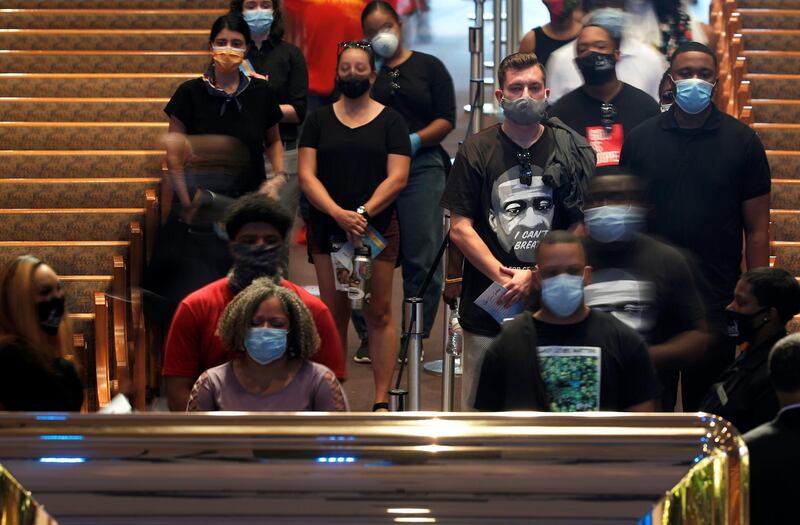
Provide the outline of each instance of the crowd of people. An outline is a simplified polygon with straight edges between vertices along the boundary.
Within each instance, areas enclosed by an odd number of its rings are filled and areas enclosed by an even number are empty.
[[[333,8],[324,28],[296,5],[278,0],[232,0],[229,12],[215,21],[209,35],[210,64],[202,76],[181,84],[164,109],[169,119],[164,187],[172,202],[145,279],[149,315],[164,329],[163,390],[171,410],[344,411],[349,406],[340,382],[346,379],[347,332],[352,321],[361,340],[354,361],[372,364],[374,411],[385,411],[401,342],[391,310],[394,267],[402,266],[403,296],[416,297],[443,241],[443,210],[451,212],[450,249],[464,256],[434,271],[424,298],[423,336],[429,336],[442,298],[456,305],[463,334],[462,410],[627,411],[706,411],[724,416],[757,443],[783,439],[776,434],[797,432],[797,337],[786,338],[786,323],[800,312],[800,286],[789,272],[769,266],[770,169],[758,134],[712,104],[719,74],[713,33],[678,1],[545,0],[551,22],[532,30],[497,67],[500,122],[468,137],[452,160],[441,144],[456,126],[455,88],[445,64],[435,56],[410,49],[396,2],[372,1]],[[24,255],[0,274],[0,407],[7,410],[78,410],[84,398],[76,365],[67,361],[70,334],[57,275],[44,261]],[[354,309],[334,269],[346,252],[369,245],[371,294],[363,308]],[[316,272],[319,298],[289,280],[288,247],[297,212],[306,222],[308,257]]]

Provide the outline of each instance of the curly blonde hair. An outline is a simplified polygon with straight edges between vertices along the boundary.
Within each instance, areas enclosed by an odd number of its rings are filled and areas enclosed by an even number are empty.
[[[287,339],[287,352],[290,358],[299,357],[307,360],[317,351],[320,341],[311,313],[296,293],[274,283],[268,278],[260,278],[255,280],[229,303],[224,310],[218,323],[217,334],[225,347],[235,351],[245,351],[244,343],[252,324],[252,319],[262,302],[276,296],[281,302],[289,320],[290,327]]]

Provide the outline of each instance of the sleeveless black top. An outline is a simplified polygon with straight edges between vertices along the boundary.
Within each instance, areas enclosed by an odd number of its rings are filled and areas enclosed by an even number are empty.
[[[548,59],[552,52],[566,44],[572,42],[576,37],[564,40],[560,40],[554,39],[545,34],[541,25],[533,29],[535,36],[535,50],[534,50],[539,62],[546,65]]]

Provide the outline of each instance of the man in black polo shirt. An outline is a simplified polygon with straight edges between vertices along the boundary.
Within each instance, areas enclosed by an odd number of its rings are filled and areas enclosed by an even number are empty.
[[[642,233],[647,211],[643,201],[643,186],[641,178],[626,174],[609,174],[591,179],[584,213],[584,223],[588,236],[584,243],[588,262],[592,269],[592,281],[584,290],[586,304],[593,309],[609,313],[639,333],[649,345],[648,350],[661,379],[663,411],[673,411],[676,401],[679,369],[695,362],[701,357],[707,344],[704,309],[687,260],[677,249]]]
[[[659,105],[646,93],[617,79],[615,66],[620,56],[620,40],[614,38],[609,30],[598,25],[588,25],[582,29],[577,38],[577,56],[575,61],[584,79],[584,84],[561,98],[549,112],[550,116],[558,118],[577,132],[585,136],[597,153],[597,175],[614,171],[619,161],[624,138],[628,132],[647,119],[659,114]]]
[[[706,307],[709,326],[713,339],[703,363],[682,372],[683,409],[695,410],[711,383],[733,359],[734,347],[727,338],[724,311],[741,272],[742,240],[743,234],[747,269],[769,265],[768,226],[769,222],[770,172],[763,145],[754,131],[730,116],[719,111],[710,101],[718,76],[716,56],[708,47],[693,41],[679,47],[671,57],[670,71],[675,101],[670,110],[643,123],[629,134],[623,146],[621,163],[633,173],[644,177],[648,187],[648,200],[653,207],[648,230],[695,254],[702,282],[698,282]]]
[[[557,119],[546,119],[547,93],[544,69],[534,54],[516,53],[505,58],[498,67],[499,89],[494,93],[504,110],[505,120],[468,138],[457,154],[440,204],[451,211],[451,240],[465,256],[460,312],[460,322],[464,332],[462,371],[462,409],[471,409],[475,382],[484,353],[500,329],[500,322],[517,307],[519,312],[528,292],[536,246],[550,229],[565,229],[580,222],[584,189],[596,163],[594,151],[582,137]],[[481,307],[478,300],[486,292],[488,296]]]
[[[644,341],[636,332],[609,314],[587,306],[584,301],[584,286],[592,281],[592,268],[588,266],[581,242],[576,236],[564,231],[551,231],[539,244],[537,250],[537,268],[531,285],[540,295],[541,307],[533,313],[526,311],[505,324],[499,337],[492,343],[483,361],[475,399],[475,408],[484,411],[539,410],[562,412],[607,410],[622,411],[655,411],[658,382]]]

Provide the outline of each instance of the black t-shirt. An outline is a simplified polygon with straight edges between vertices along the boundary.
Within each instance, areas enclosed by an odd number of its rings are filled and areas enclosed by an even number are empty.
[[[658,397],[658,382],[645,343],[638,334],[608,314],[593,309],[584,321],[568,325],[555,325],[533,319],[530,311],[524,312],[505,325],[499,338],[494,341],[485,356],[476,394],[475,409],[494,411],[529,409],[542,410],[537,383],[542,384],[549,403],[543,408],[554,411],[622,410]]]
[[[419,131],[437,119],[444,119],[456,126],[455,95],[452,78],[442,62],[434,56],[414,51],[407,60],[394,68],[382,67],[370,95],[379,102],[398,111],[404,118],[411,133]]]
[[[584,292],[586,304],[594,309],[608,312],[641,335],[649,345],[661,344],[682,332],[701,329],[704,318],[704,309],[692,276],[689,263],[679,251],[668,245],[645,235],[638,235],[629,243],[601,243],[589,238],[584,242],[588,263],[592,268],[592,283],[586,286]]]
[[[273,92],[264,80],[251,78],[248,87],[237,97],[241,107],[240,111],[235,102],[228,102],[223,114],[224,98],[210,94],[203,79],[199,78],[181,84],[163,111],[168,115],[177,117],[184,125],[188,135],[226,135],[239,139],[249,152],[249,171],[234,184],[234,194],[242,194],[256,190],[266,178],[264,163],[264,143],[267,130],[280,121],[282,117],[278,102]]]
[[[627,136],[622,152],[621,163],[633,173],[646,179],[649,203],[652,207],[648,227],[648,231],[690,251],[696,258],[701,275],[705,281],[700,289],[706,304],[714,309],[721,309],[730,301],[741,270],[743,223],[742,202],[769,193],[771,185],[769,165],[763,145],[755,132],[748,126],[714,108],[703,126],[697,129],[678,128],[673,109],[648,120],[636,128]]]
[[[470,136],[457,153],[440,205],[456,214],[472,219],[474,228],[496,258],[506,267],[529,268],[534,266],[535,249],[539,241],[552,229],[564,229],[581,217],[573,211],[565,208],[558,189],[547,185],[542,177],[543,171],[554,151],[553,131],[547,126],[542,136],[530,149],[532,163],[531,170],[532,177],[531,186],[520,182],[520,162],[516,152],[523,150],[506,136],[499,124]],[[465,259],[464,266],[460,318],[461,327],[469,331],[483,335],[493,336],[499,332],[500,326],[490,315],[473,303],[493,282]]]
[[[410,145],[407,128],[401,115],[387,106],[370,123],[354,128],[346,127],[336,116],[332,105],[321,108],[309,115],[304,125],[299,147],[316,148],[317,176],[335,202],[344,209],[353,210],[362,205],[371,197],[375,190],[387,177],[387,158],[389,154],[410,155]],[[344,233],[334,219],[311,206],[309,227],[313,229],[317,239],[327,242],[331,236],[344,237]],[[382,233],[389,224],[394,208],[393,204],[380,213],[372,217],[369,223]]]
[[[260,50],[255,46],[251,46],[247,56],[253,68],[258,74],[265,75],[269,86],[275,94],[279,104],[289,104],[293,106],[301,122],[305,119],[307,104],[308,80],[308,72],[306,62],[300,49],[295,45],[282,41],[275,42],[265,39]],[[280,132],[282,140],[289,142],[297,141],[298,136],[298,124],[290,124],[280,123]]]
[[[11,342],[0,347],[0,404],[8,411],[80,411],[83,401],[83,387],[74,366],[69,362],[61,358],[55,359],[50,367],[46,367],[39,363],[23,343]]]
[[[570,127],[585,137],[597,152],[598,175],[618,170],[619,158],[623,141],[629,132],[646,120],[659,114],[660,108],[650,95],[630,85],[623,83],[622,89],[610,102],[617,109],[610,135],[601,123],[601,106],[603,102],[588,95],[583,88],[579,87],[560,98],[549,112],[551,116],[557,117]]]

